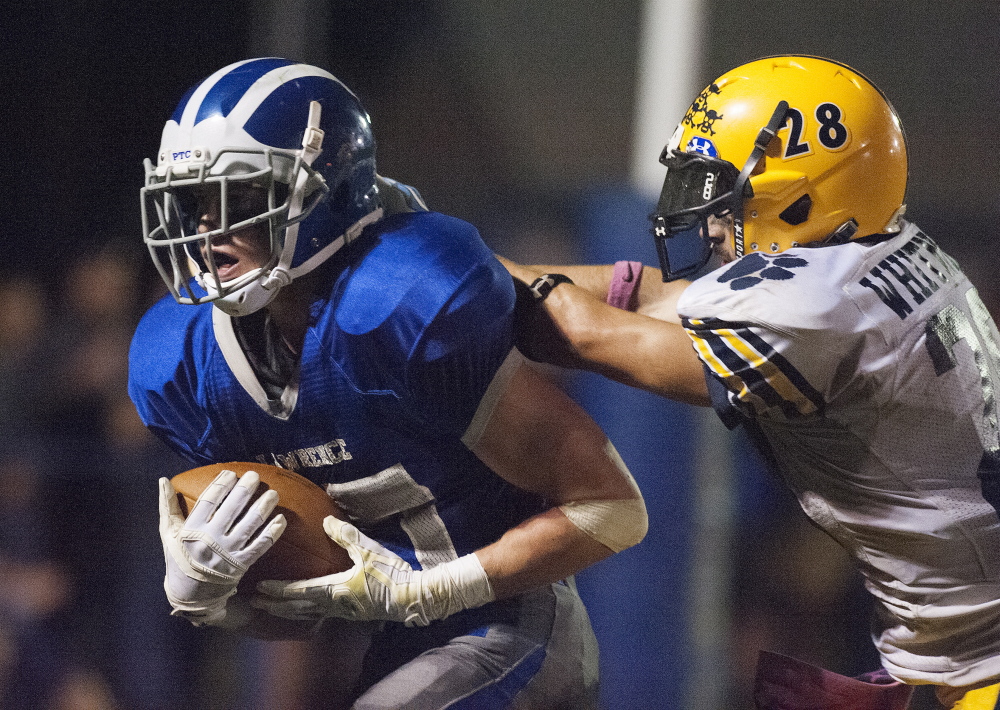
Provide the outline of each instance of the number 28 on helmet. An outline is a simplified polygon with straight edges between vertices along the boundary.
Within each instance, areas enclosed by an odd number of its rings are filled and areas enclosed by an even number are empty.
[[[907,181],[907,153],[901,122],[888,100],[868,79],[844,64],[817,57],[790,55],[759,59],[725,73],[701,92],[686,113],[659,159],[668,169],[653,219],[653,232],[665,281],[691,276],[705,266],[715,245],[708,232],[711,217],[732,219],[732,251],[736,258],[753,251],[774,254],[796,246],[840,243],[874,234],[898,232]]]

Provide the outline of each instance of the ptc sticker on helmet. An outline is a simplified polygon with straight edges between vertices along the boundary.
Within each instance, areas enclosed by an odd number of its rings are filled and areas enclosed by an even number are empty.
[[[718,152],[713,142],[707,138],[695,136],[690,139],[685,147],[685,152],[692,153],[696,153],[711,157],[718,157]]]

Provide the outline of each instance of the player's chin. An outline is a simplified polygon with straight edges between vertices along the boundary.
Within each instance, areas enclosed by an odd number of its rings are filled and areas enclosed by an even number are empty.
[[[734,250],[727,245],[723,244],[719,244],[714,247],[713,252],[714,255],[720,265],[726,265],[736,260]]]

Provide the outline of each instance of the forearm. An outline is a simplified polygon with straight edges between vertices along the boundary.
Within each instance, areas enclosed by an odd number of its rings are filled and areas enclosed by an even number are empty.
[[[627,300],[629,304],[627,309],[664,321],[679,324],[680,320],[676,311],[677,300],[690,282],[683,280],[663,282],[659,268],[641,265],[637,262],[622,262],[605,265],[522,265],[505,258],[497,257],[514,278],[528,285],[538,277],[548,273],[559,273],[569,277],[576,286],[599,300],[626,308],[609,294],[622,290],[622,280],[623,274],[629,283],[626,292],[632,294]],[[549,305],[546,310],[553,311]]]
[[[553,290],[544,303],[550,324],[548,334],[539,333],[546,341],[539,350],[546,353],[546,361],[562,366],[589,370],[619,382],[679,401],[704,406],[710,404],[703,369],[687,334],[679,325],[610,307],[567,283]]]
[[[601,285],[603,281],[605,294],[611,277],[611,266],[557,266],[523,265],[497,254],[497,258],[514,278],[528,285],[541,275],[549,272],[565,274],[581,287],[591,291],[596,295],[601,294]],[[607,271],[606,276],[602,273]]]
[[[593,296],[603,301],[606,297],[613,277],[614,265],[531,265],[524,267],[537,274],[554,273],[560,273],[569,277],[577,287],[582,289]]]
[[[498,541],[475,552],[483,566],[497,599],[512,596],[538,586],[558,581],[612,555],[613,551],[579,529],[556,507],[529,519],[506,532]]]
[[[538,277],[547,273],[558,273],[568,276],[575,285],[595,297],[604,300],[608,292],[613,277],[614,265],[523,265],[499,256],[497,257],[513,277],[529,285]]]
[[[504,533],[496,542],[476,551],[497,597],[509,596],[539,585],[557,581],[644,539],[648,523],[642,496],[624,462],[598,425],[564,392],[529,367],[521,366],[509,383],[480,438],[471,449],[489,467],[513,485],[540,495],[554,507],[527,519]]]

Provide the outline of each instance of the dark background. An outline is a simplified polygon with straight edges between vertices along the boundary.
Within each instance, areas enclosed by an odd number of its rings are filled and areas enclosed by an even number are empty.
[[[381,171],[418,185],[441,210],[486,222],[487,236],[504,243],[512,231],[504,213],[519,212],[538,229],[566,218],[561,212],[584,187],[627,179],[641,4],[635,0],[604,8],[577,0],[538,4],[521,0],[489,3],[343,0],[301,21],[312,38],[325,26],[326,41],[307,47],[307,60],[323,64],[355,90],[372,113],[378,140]],[[142,158],[154,155],[163,121],[185,89],[225,63],[282,48],[282,40],[266,36],[267,3],[113,2],[64,3],[45,0],[4,16],[4,159],[0,169],[6,212],[7,263],[52,280],[76,256],[107,244],[130,254],[141,252],[136,205]],[[772,53],[809,52],[848,62],[874,80],[892,98],[906,129],[911,159],[910,213],[960,256],[994,255],[994,240],[978,232],[994,222],[1000,209],[994,185],[1000,172],[997,68],[999,7],[988,0],[961,2],[728,2],[714,0],[704,5],[699,86],[740,62]],[[679,117],[666,117],[665,137]],[[286,15],[305,3],[289,3]]]

